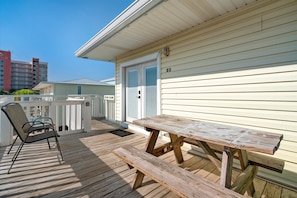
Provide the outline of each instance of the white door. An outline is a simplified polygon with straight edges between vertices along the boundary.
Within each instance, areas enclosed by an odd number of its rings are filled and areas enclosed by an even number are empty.
[[[136,119],[153,116],[157,114],[157,70],[156,61],[153,61],[141,64],[135,66],[126,68],[126,120],[131,122]]]

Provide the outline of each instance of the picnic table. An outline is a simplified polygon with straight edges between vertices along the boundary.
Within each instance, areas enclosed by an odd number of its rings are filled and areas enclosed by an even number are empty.
[[[197,143],[203,150],[208,158],[213,162],[220,172],[220,185],[242,194],[247,191],[250,196],[254,193],[253,179],[257,172],[257,165],[252,165],[248,158],[247,152],[253,151],[266,154],[273,155],[278,148],[284,135],[261,131],[238,127],[207,122],[194,120],[176,116],[166,115],[159,115],[153,117],[145,118],[133,121],[134,124],[142,126],[148,131],[150,131],[150,135],[146,146],[145,151],[154,155],[159,156],[165,153],[173,150],[178,163],[183,163],[183,157],[181,147],[185,139],[190,139]],[[156,143],[160,131],[168,132],[171,141],[164,145],[155,148]],[[232,178],[233,161],[235,154],[239,160],[242,172],[237,178]],[[136,179],[133,187],[136,188],[141,185],[144,175],[142,172],[137,172]],[[218,145],[223,147],[221,159],[210,146],[211,144]]]

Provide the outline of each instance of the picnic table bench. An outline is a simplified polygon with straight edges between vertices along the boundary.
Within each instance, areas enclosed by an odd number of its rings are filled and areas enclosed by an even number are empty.
[[[248,152],[258,152],[273,155],[278,148],[284,135],[255,130],[200,121],[188,119],[181,117],[166,115],[159,115],[134,121],[135,124],[145,127],[150,134],[145,150],[149,155],[140,154],[133,149],[122,148],[124,152],[119,152],[122,150],[115,150],[114,153],[129,164],[137,169],[136,177],[133,188],[141,186],[144,175],[147,175],[172,190],[176,193],[186,197],[195,197],[190,195],[184,195],[178,187],[182,182],[174,183],[170,183],[166,180],[167,176],[162,174],[157,177],[153,171],[143,169],[148,163],[146,159],[151,159],[147,156],[159,156],[165,153],[173,150],[178,163],[183,163],[183,158],[181,148],[184,142],[191,143],[200,146],[210,160],[217,168],[220,172],[220,186],[226,189],[225,193],[234,198],[233,191],[243,194],[247,191],[251,197],[254,191],[253,179],[257,172],[257,166],[270,159],[259,160],[255,160],[258,156],[254,158],[255,163],[248,158]],[[155,148],[156,143],[160,131],[168,132],[171,142]],[[240,162],[242,173],[236,178],[232,178],[233,160],[235,156]],[[172,169],[171,174],[178,178],[186,178],[189,176],[184,177],[185,172]],[[274,161],[274,165],[268,168],[280,172],[282,171],[283,164]],[[158,172],[162,172],[164,166],[173,167],[170,165],[166,165],[159,159],[155,166],[160,167]],[[139,164],[135,164],[136,159],[128,158],[131,153],[134,157],[143,158],[143,165]],[[221,148],[222,158],[219,158],[215,149],[209,145],[215,145]],[[203,183],[203,188],[205,184],[205,179],[195,175],[196,180]],[[219,193],[215,183],[215,188],[211,190],[214,194]],[[199,194],[201,190],[195,188]],[[267,168],[267,164],[262,166]],[[184,184],[189,184],[186,180]]]
[[[125,162],[139,171],[144,174],[150,177],[164,186],[168,188],[178,195],[182,197],[212,198],[242,198],[243,196],[233,191],[213,183],[186,170],[172,164],[168,163],[163,160],[148,153],[140,150],[132,146],[125,146],[114,150],[113,153],[123,160]]]

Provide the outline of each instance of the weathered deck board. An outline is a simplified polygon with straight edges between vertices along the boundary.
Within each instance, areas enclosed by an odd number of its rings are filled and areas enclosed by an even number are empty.
[[[115,127],[104,122],[96,121],[92,122],[93,131],[89,133],[84,133],[61,136],[60,142],[65,159],[60,165],[57,149],[48,150],[46,141],[25,146],[13,168],[11,174],[6,174],[13,153],[16,149],[15,146],[11,155],[6,155],[7,147],[0,147],[0,197],[79,197],[125,197],[129,198],[152,197],[178,197],[170,191],[147,177],[144,178],[144,185],[136,190],[132,190],[134,175],[135,170],[130,170],[127,165],[110,152],[115,148],[130,144],[138,148],[144,148],[147,139],[142,135],[134,134],[123,138],[107,132],[115,129]],[[212,181],[218,182],[219,178],[218,173],[212,163],[205,159],[194,156],[184,151],[184,156],[185,162],[180,166]],[[267,197],[281,194],[281,197],[297,197],[297,192],[270,183],[256,178],[255,181],[256,193],[256,197],[261,197],[262,194]],[[171,152],[159,157],[167,161],[177,165],[173,152]]]

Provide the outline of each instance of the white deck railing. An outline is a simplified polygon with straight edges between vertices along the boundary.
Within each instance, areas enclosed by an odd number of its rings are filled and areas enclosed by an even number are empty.
[[[103,117],[105,112],[104,106],[105,108],[103,97],[96,96],[85,96],[75,97],[71,96],[66,100],[57,100],[58,97],[52,96],[38,95],[34,95],[10,96],[0,96],[0,106],[4,105],[10,102],[17,102],[21,104],[29,120],[35,119],[39,117],[50,116],[53,120],[57,131],[62,134],[64,133],[79,132],[87,132],[91,130],[91,121],[92,117]],[[13,135],[13,131],[12,127],[3,112],[1,112],[0,117],[0,146],[4,146],[8,145],[12,143]],[[98,98],[102,98],[102,100],[98,100]],[[96,104],[100,102],[104,104]]]
[[[53,120],[57,131],[62,134],[74,132],[87,132],[91,130],[91,118],[103,117],[110,121],[115,121],[115,112],[114,95],[108,95],[103,96],[95,95],[74,95],[64,96],[42,95],[22,95],[18,96],[6,95],[2,95],[0,98],[0,106],[4,105],[10,102],[17,102],[21,104],[29,120],[35,119],[39,117],[51,117]],[[5,146],[12,143],[13,135],[13,129],[3,112],[0,112],[0,146]]]
[[[52,109],[52,116],[55,121],[57,128],[58,131],[63,131],[63,132],[67,131],[69,132],[73,131],[77,132],[84,131],[84,126],[86,126],[86,124],[82,122],[87,119],[91,119],[91,115],[83,115],[84,103],[84,101],[55,101],[53,105],[55,109]]]
[[[105,119],[112,122],[115,122],[115,104],[114,95],[104,95],[105,105]]]
[[[106,109],[105,108],[105,101],[104,96],[98,95],[68,95],[68,101],[71,100],[85,100],[87,97],[90,101],[90,106],[92,107],[91,110],[91,114],[92,118],[100,118],[105,116]]]

